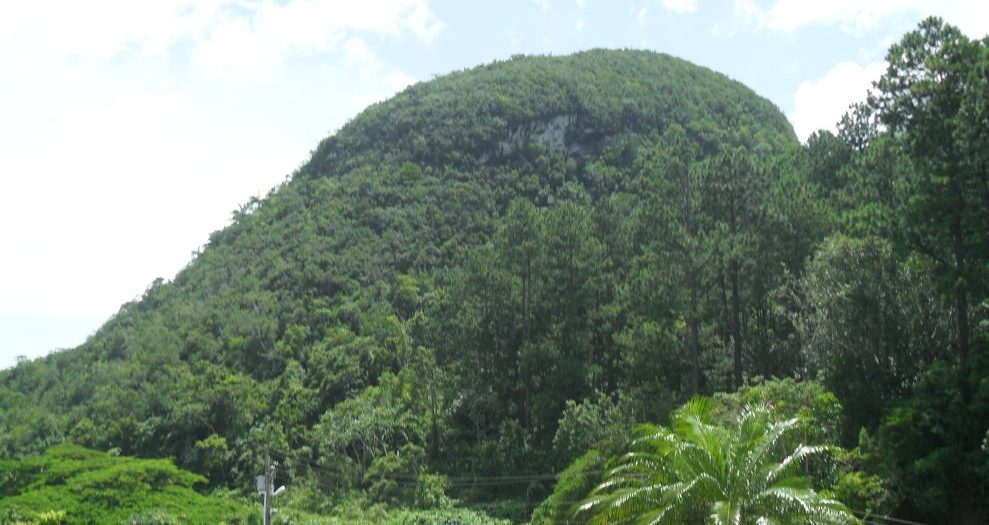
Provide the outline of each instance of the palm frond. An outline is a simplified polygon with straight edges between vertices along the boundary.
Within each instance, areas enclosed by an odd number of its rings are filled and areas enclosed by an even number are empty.
[[[714,422],[715,404],[706,398],[694,398],[671,416],[671,428],[641,427],[644,431],[632,442],[630,451],[616,459],[602,481],[576,510],[576,515],[588,518],[591,524],[610,524],[661,525],[667,523],[694,523],[704,521],[727,525],[757,524],[762,525],[796,524],[807,525],[830,525],[856,523],[854,516],[839,502],[823,498],[814,491],[808,477],[793,475],[793,471],[804,459],[828,451],[830,447],[801,445],[779,461],[775,461],[782,438],[799,424],[798,418],[774,422],[769,411],[763,407],[746,407],[731,426],[725,427]]]
[[[770,469],[766,477],[766,484],[770,485],[782,477],[793,468],[806,458],[812,456],[827,452],[831,449],[826,446],[813,446],[799,445],[792,453],[785,458],[775,467]]]

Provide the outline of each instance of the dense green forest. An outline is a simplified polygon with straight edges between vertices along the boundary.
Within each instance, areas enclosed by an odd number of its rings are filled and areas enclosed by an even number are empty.
[[[287,490],[275,523],[609,523],[667,509],[672,523],[835,523],[900,518],[922,523],[988,523],[989,504],[989,38],[974,41],[937,19],[928,19],[888,49],[888,69],[866,99],[849,109],[836,134],[821,130],[801,146],[779,109],[736,81],[679,59],[651,52],[595,50],[564,57],[517,57],[417,84],[365,111],[314,149],[312,158],[266,196],[245,203],[172,281],[158,279],[81,345],[0,373],[0,518],[25,523],[258,523],[254,478],[272,458]],[[136,494],[110,517],[94,500]],[[654,500],[635,495],[644,479],[656,484]],[[684,480],[704,478],[731,487],[725,492]]]

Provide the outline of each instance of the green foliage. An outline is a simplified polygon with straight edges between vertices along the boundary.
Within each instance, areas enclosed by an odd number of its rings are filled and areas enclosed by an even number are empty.
[[[861,470],[852,470],[842,474],[836,485],[832,489],[837,498],[847,504],[849,508],[858,509],[865,514],[864,519],[873,516],[885,516],[894,511],[893,499],[886,482],[878,475],[865,472]]]
[[[941,302],[931,282],[929,266],[919,257],[902,263],[896,259],[888,242],[876,238],[854,239],[838,236],[827,239],[809,264],[801,286],[801,332],[809,368],[824,372],[826,385],[842,399],[857,400],[850,407],[847,435],[853,435],[864,425],[874,426],[884,412],[908,393],[920,375],[936,358],[943,356],[954,334],[949,318],[949,309]]]
[[[129,525],[178,525],[179,521],[172,515],[168,513],[159,510],[136,513],[129,517],[126,522]]]
[[[394,525],[509,525],[509,521],[493,518],[480,511],[463,508],[449,507],[437,509],[393,509],[381,504],[372,504],[360,495],[353,494],[330,502],[320,493],[314,493],[311,486],[296,487],[280,496],[277,504],[279,511],[273,518],[273,522],[280,525],[375,525],[379,524]],[[321,500],[318,509],[304,503],[303,499],[310,499],[314,496]],[[310,495],[300,495],[300,492],[310,492]]]
[[[653,341],[636,342],[637,334],[654,334],[666,357],[682,354],[672,316],[654,317],[676,303],[670,296],[653,296],[641,310],[626,284],[655,282],[657,276],[637,262],[650,256],[663,220],[640,221],[647,204],[642,187],[660,187],[668,169],[659,164],[667,135],[694,153],[683,158],[683,166],[741,145],[762,156],[796,146],[791,128],[770,103],[723,76],[667,56],[643,52],[598,50],[567,57],[533,57],[492,64],[411,87],[388,102],[376,105],[319,145],[311,160],[264,198],[247,201],[173,281],[155,280],[140,300],[127,304],[83,346],[0,373],[0,448],[13,454],[35,453],[64,440],[130,455],[174,457],[180,466],[208,476],[214,486],[247,486],[260,467],[262,445],[286,461],[289,481],[317,475],[325,487],[370,488],[365,477],[374,462],[411,444],[425,450],[428,471],[453,475],[519,473],[557,468],[598,438],[575,435],[583,429],[572,427],[561,457],[552,445],[568,401],[583,399],[598,391],[617,398],[619,388],[640,393],[664,391],[668,407],[687,394],[682,385],[666,386],[679,375],[683,363],[652,355]],[[499,486],[532,503],[545,489]],[[458,487],[460,495],[488,499],[490,488]],[[716,337],[707,337],[704,347],[715,355]]]
[[[31,456],[19,461],[9,460],[0,462],[0,479],[4,480],[0,493],[0,516],[7,520],[35,525],[110,523],[144,524],[193,523],[246,523],[247,510],[236,502],[202,495],[192,488],[205,483],[205,478],[176,468],[170,461],[117,457],[71,445],[62,445],[50,449],[40,456]]]
[[[879,474],[890,481],[893,495],[900,508],[922,519],[939,522],[962,521],[972,516],[989,516],[986,496],[989,492],[989,457],[980,447],[985,435],[983,427],[989,419],[989,359],[989,342],[983,337],[978,343],[968,373],[979,379],[975,390],[966,396],[958,389],[944,388],[958,379],[959,364],[938,362],[924,373],[912,395],[901,405],[887,413],[879,427],[875,440],[877,468]]]
[[[448,510],[418,511],[400,511],[378,515],[371,519],[343,520],[334,520],[321,522],[334,525],[372,525],[376,524],[389,525],[508,525],[509,521],[492,518],[480,513],[462,509],[450,509]]]
[[[592,147],[596,136],[606,137],[628,131],[645,133],[668,122],[680,123],[705,147],[715,149],[725,143],[736,142],[752,147],[777,147],[793,140],[793,134],[783,116],[768,102],[752,95],[748,89],[717,74],[672,57],[641,51],[594,50],[565,57],[528,57],[499,62],[441,77],[431,82],[412,86],[386,103],[373,106],[335,135],[323,141],[313,156],[316,170],[342,174],[362,164],[352,153],[373,150],[388,161],[469,167],[477,157],[499,151],[498,141],[507,142],[501,152],[524,140],[525,126],[537,120],[558,117],[573,119],[578,140]],[[537,157],[538,147],[527,153]],[[520,128],[523,133],[509,135]]]
[[[628,400],[620,399],[617,403],[601,392],[596,393],[579,404],[569,399],[560,420],[553,442],[554,448],[559,456],[560,464],[569,464],[576,457],[603,443],[622,443],[627,441],[629,429],[635,421]]]
[[[0,518],[3,518],[4,522],[13,525],[65,525],[67,515],[65,511],[55,510],[40,512],[31,512],[13,509],[6,509],[0,512]]]
[[[989,211],[985,165],[976,160],[982,155],[970,149],[971,126],[982,126],[962,117],[974,98],[979,99],[985,95],[972,93],[982,85],[978,57],[985,53],[985,42],[971,41],[958,29],[932,17],[925,20],[891,47],[887,54],[888,70],[876,84],[877,92],[872,101],[878,119],[896,139],[898,150],[910,156],[915,168],[905,181],[912,192],[907,203],[900,211],[905,219],[901,236],[910,247],[928,255],[940,266],[942,286],[954,300],[957,348],[961,359],[967,359],[971,344],[970,295],[986,293],[985,271],[989,253],[985,226]]]
[[[193,452],[197,458],[195,465],[197,471],[205,472],[213,482],[215,482],[223,479],[225,474],[231,466],[232,454],[225,438],[216,434],[212,434],[206,438],[195,443]]]
[[[718,394],[724,423],[752,405],[797,419],[788,439],[851,445],[862,426],[873,433],[831,467],[813,460],[806,471],[817,483],[869,511],[951,523],[939,498],[985,501],[981,482],[985,369],[977,360],[989,320],[989,157],[986,92],[989,40],[974,41],[933,18],[890,48],[890,67],[869,99],[853,107],[836,136],[820,131],[800,148],[786,119],[772,104],[722,75],[651,52],[594,50],[565,57],[519,57],[422,82],[367,110],[317,146],[311,159],[263,198],[251,198],[172,281],[157,280],[79,347],[0,372],[0,457],[23,458],[67,442],[129,456],[174,458],[178,466],[209,478],[211,491],[247,491],[268,454],[280,461],[279,480],[301,489],[281,519],[317,523],[334,513],[353,522],[393,522],[448,515],[483,522],[485,517],[446,507],[453,501],[520,521],[547,496],[535,515],[544,522],[558,520],[635,422],[665,422],[674,408],[696,394]],[[135,510],[135,518],[186,521],[173,507]],[[53,509],[37,505],[5,520],[27,521]],[[552,491],[552,477],[578,456],[587,469],[567,470]],[[120,483],[154,487],[138,475],[120,473]],[[0,490],[25,490],[22,477],[4,482]]]
[[[370,484],[368,492],[370,500],[398,507],[429,508],[449,506],[450,502],[445,495],[446,481],[444,477],[426,472],[426,454],[422,448],[413,444],[406,444],[398,451],[375,458],[364,476]]]
[[[552,494],[534,510],[531,519],[532,525],[546,525],[575,522],[578,503],[599,484],[610,453],[602,452],[597,449],[591,449],[571,463],[560,475]],[[617,452],[621,445],[616,442],[613,446],[613,452]]]
[[[736,392],[731,394],[718,393],[713,398],[719,403],[722,422],[728,424],[749,407],[766,407],[776,419],[796,419],[792,433],[799,442],[815,443],[831,446],[840,446],[840,434],[844,417],[844,409],[836,396],[819,380],[797,381],[791,378],[772,380],[757,378],[751,383],[744,386]],[[792,442],[792,446],[798,446],[798,442]]]
[[[815,492],[808,477],[799,473],[798,468],[805,460],[826,451],[826,447],[802,444],[793,449],[782,449],[783,437],[796,429],[797,419],[775,420],[767,408],[749,407],[742,411],[734,422],[724,427],[715,421],[715,404],[707,398],[696,398],[674,413],[669,428],[646,426],[632,444],[631,451],[617,458],[605,474],[605,479],[578,508],[577,516],[586,516],[588,523],[736,523],[751,524],[771,522],[784,523],[853,523],[857,521],[845,506]]]
[[[359,395],[341,402],[323,415],[316,429],[317,442],[326,464],[335,463],[338,470],[352,464],[351,475],[356,477],[376,461],[390,454],[398,455],[405,446],[422,444],[425,439],[426,428],[421,418],[408,410],[409,394],[406,385],[401,378],[386,373],[380,378],[381,384],[366,389]]]

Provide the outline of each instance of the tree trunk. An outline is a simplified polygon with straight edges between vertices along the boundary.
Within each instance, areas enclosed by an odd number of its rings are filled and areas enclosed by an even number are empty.
[[[528,342],[530,333],[529,319],[528,288],[528,280],[527,273],[522,275],[522,293],[523,305],[522,309],[523,323],[523,342]]]
[[[737,260],[733,259],[730,264],[730,277],[732,290],[731,319],[731,325],[733,344],[733,390],[737,391],[740,387],[742,383],[742,367],[741,360],[742,350],[741,327],[740,308],[739,285],[739,266]]]
[[[988,225],[989,223],[989,162],[983,162],[979,171],[982,193],[982,216]]]
[[[968,287],[966,265],[967,265],[962,218],[964,198],[955,168],[951,169],[948,174],[951,181],[951,188],[955,204],[952,208],[951,236],[955,262],[955,289],[956,317],[958,333],[958,349],[963,368],[969,354],[969,345],[970,333],[968,309]]]
[[[700,391],[700,383],[701,377],[699,360],[700,356],[699,328],[698,299],[698,289],[696,273],[692,267],[689,275],[690,299],[689,325],[690,337],[692,370],[692,392],[694,396],[699,395]]]

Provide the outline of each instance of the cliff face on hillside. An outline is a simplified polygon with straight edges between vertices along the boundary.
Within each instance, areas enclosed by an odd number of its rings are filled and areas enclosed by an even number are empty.
[[[569,56],[517,58],[451,74],[410,87],[389,100],[370,107],[336,134],[321,142],[309,167],[316,173],[337,174],[352,168],[364,154],[437,166],[452,165],[471,167],[470,161],[504,152],[525,137],[541,142],[540,136],[555,147],[603,144],[609,138],[628,133],[645,134],[678,123],[696,141],[713,152],[725,144],[778,148],[793,144],[796,139],[789,123],[776,107],[741,84],[722,75],[669,56],[643,51],[594,50]]]

